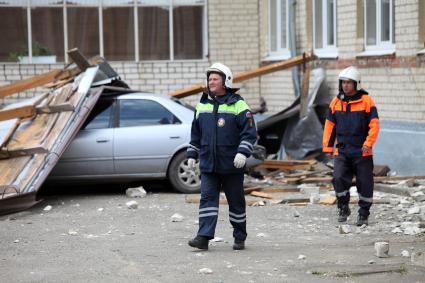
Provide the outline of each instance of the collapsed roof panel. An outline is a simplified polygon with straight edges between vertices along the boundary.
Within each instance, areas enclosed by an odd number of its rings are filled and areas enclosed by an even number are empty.
[[[0,122],[0,141],[1,145],[0,156],[0,169],[2,173],[0,177],[0,215],[27,208],[36,203],[36,193],[66,148],[80,128],[97,101],[102,92],[102,88],[90,88],[98,72],[99,66],[94,66],[88,68],[72,80],[66,78],[67,83],[50,92],[39,97],[11,105],[4,109],[0,110],[0,119],[3,111],[13,110],[6,113],[13,118],[9,119],[4,115]]]

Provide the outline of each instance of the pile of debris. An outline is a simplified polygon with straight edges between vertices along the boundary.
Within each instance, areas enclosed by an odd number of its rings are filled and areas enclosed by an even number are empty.
[[[0,97],[6,96],[25,91],[32,88],[43,86],[47,88],[47,92],[31,99],[12,104],[0,110],[0,169],[2,173],[0,180],[0,214],[4,214],[30,207],[37,202],[36,193],[68,145],[74,137],[104,90],[110,86],[103,85],[117,79],[117,75],[102,57],[97,57],[87,60],[75,49],[68,52],[77,66],[70,65],[63,69],[58,69],[7,85],[0,87]]]
[[[323,163],[316,160],[266,160],[255,169],[257,178],[247,175],[244,184],[247,206],[261,206],[283,204],[294,206],[321,205],[336,205],[336,199],[332,184],[332,169]],[[375,166],[374,172],[375,176],[375,189],[373,204],[372,215],[376,220],[376,225],[370,226],[376,229],[396,234],[415,235],[425,233],[425,176],[376,176],[388,174],[389,170],[388,166]],[[357,205],[358,197],[354,178],[350,193],[351,197],[350,204]],[[199,203],[200,196],[186,196],[186,203]],[[220,204],[227,204],[224,193],[220,195]]]

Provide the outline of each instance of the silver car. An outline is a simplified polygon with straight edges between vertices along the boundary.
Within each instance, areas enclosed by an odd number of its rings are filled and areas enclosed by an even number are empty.
[[[93,182],[129,182],[153,179],[168,179],[173,187],[178,191],[184,193],[200,192],[200,182],[199,171],[189,170],[187,162],[186,150],[190,140],[191,125],[194,115],[194,108],[168,96],[148,93],[131,93],[119,95],[103,95],[100,99],[76,137],[65,152],[49,176],[48,182],[62,181]],[[250,162],[251,166],[262,161],[251,158]]]

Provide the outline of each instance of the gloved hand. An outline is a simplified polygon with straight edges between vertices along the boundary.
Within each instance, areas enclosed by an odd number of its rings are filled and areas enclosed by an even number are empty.
[[[191,170],[195,171],[196,167],[196,160],[193,158],[189,158],[188,161],[188,166],[189,170]]]
[[[240,153],[237,153],[234,159],[234,165],[236,168],[240,168],[244,167],[244,166],[246,162],[246,156]]]

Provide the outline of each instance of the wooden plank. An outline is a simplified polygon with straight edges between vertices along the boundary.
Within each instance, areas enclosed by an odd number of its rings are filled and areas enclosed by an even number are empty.
[[[84,71],[92,65],[90,63],[78,49],[79,48],[74,48],[68,51],[67,52],[69,56],[78,67],[81,71]]]
[[[4,123],[10,123],[10,126],[5,134],[1,136],[0,144],[0,148],[4,147],[4,145],[8,143],[10,139],[13,135],[15,131],[18,127],[21,121],[21,119],[15,119],[13,120],[14,121],[10,120]]]
[[[11,108],[0,110],[0,121],[3,121],[18,118],[25,118],[32,117],[36,114],[35,107],[32,105],[27,105],[15,108]]]
[[[72,84],[69,84],[55,91],[55,93],[54,97],[50,103],[47,105],[51,106],[54,105],[58,105],[66,102],[70,99],[69,98],[74,91],[73,92],[73,88]]]
[[[331,205],[335,204],[337,199],[336,198],[335,196],[328,196],[324,198],[319,201],[320,204]]]
[[[333,177],[309,177],[302,180],[303,183],[327,183],[332,182]]]
[[[309,170],[313,169],[312,165],[288,165],[280,164],[282,165],[274,164],[258,164],[260,165],[256,165],[260,168],[274,169],[289,170]]]
[[[199,204],[200,202],[200,196],[186,196],[185,198],[185,202],[188,203],[195,204]],[[246,200],[246,206],[250,206],[256,203],[258,201],[254,200]],[[229,203],[227,201],[226,199],[220,199],[218,203],[224,205]]]
[[[317,163],[317,161],[315,160],[279,160],[265,159],[262,164],[271,165],[313,165]]]
[[[262,190],[262,186],[256,186],[252,187],[244,188],[244,190],[245,194],[248,194],[252,192],[253,191]]]
[[[47,149],[40,146],[35,146],[37,147],[28,148],[24,148],[12,151],[8,151],[8,150],[4,148],[0,150],[0,159],[5,159],[17,157],[30,155],[35,154],[47,153]]]
[[[300,189],[296,188],[276,188],[270,187],[268,188],[264,188],[262,191],[262,192],[267,193],[285,193],[296,192],[300,192]]]
[[[303,75],[303,77],[301,89],[300,100],[300,118],[302,118],[306,116],[308,111],[308,104],[309,88],[310,72],[310,68],[308,67],[304,70]]]
[[[15,134],[7,145],[7,149],[9,152],[13,151],[17,151],[25,148],[29,148],[36,147],[42,144],[45,138],[47,133],[50,131],[57,119],[57,114],[40,114],[42,115],[37,115],[30,125],[17,130]]]
[[[256,191],[252,191],[251,193],[250,191],[250,195],[263,198],[269,199],[273,199],[273,196],[270,194],[262,192]]]
[[[42,146],[44,141],[49,134],[52,128],[55,124],[58,118],[58,114],[38,114],[34,119],[30,125],[22,129],[18,129],[17,131],[11,140],[7,145],[7,149],[9,152],[13,151],[17,151],[26,148],[32,148]],[[53,105],[62,104],[67,98],[70,92],[72,92],[72,85],[67,85],[55,94],[53,99],[48,106]]]
[[[18,81],[5,86],[0,86],[0,97],[4,97],[12,94],[20,92],[46,84],[55,80],[62,74],[62,70],[58,69],[55,69],[51,71],[43,74],[37,75],[27,79]]]
[[[0,172],[2,172],[0,175],[0,185],[11,185],[19,174],[21,173],[28,161],[29,162],[31,158],[30,156],[25,156],[23,157],[19,157],[10,159],[0,160]]]
[[[36,113],[39,114],[47,114],[60,112],[67,111],[74,111],[74,109],[75,109],[73,105],[69,103],[61,103],[63,104],[51,105],[47,106],[39,107],[36,108]]]
[[[317,58],[314,54],[304,54],[302,55],[296,56],[286,60],[270,64],[251,70],[239,73],[234,76],[233,82],[237,83],[245,80],[264,75],[274,72],[286,69],[304,63],[314,60]],[[181,98],[196,94],[206,90],[206,86],[203,84],[197,84],[192,86],[170,92],[169,95],[177,98]]]
[[[425,179],[425,176],[423,175],[419,175],[417,176],[380,176],[374,177],[374,181],[376,182],[383,181],[399,181],[413,179]]]
[[[290,68],[300,64],[309,62],[318,58],[313,54],[309,53],[309,54],[304,53],[304,54],[293,57],[289,59],[274,63],[263,66],[252,70],[239,73],[234,76],[234,82],[240,82],[252,78],[268,74],[274,72]]]
[[[41,103],[47,97],[48,93],[45,93],[45,94],[38,96],[33,99],[28,101],[28,104],[24,103],[19,103],[17,106],[13,107],[7,107],[1,110],[0,111],[0,121],[3,121],[18,118],[28,118],[32,117],[36,115],[35,106]]]

